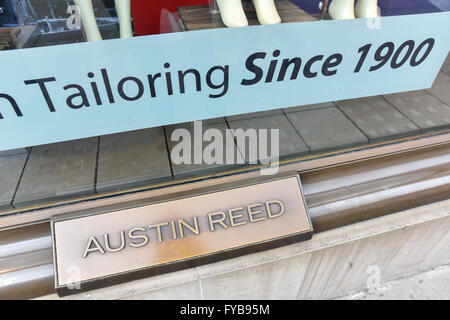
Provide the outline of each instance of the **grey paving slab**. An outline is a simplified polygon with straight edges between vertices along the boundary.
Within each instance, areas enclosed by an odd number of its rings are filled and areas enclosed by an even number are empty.
[[[210,154],[209,150],[214,148],[208,148],[212,142],[203,140],[201,136],[194,136],[194,128],[193,123],[185,123],[166,127],[166,137],[168,141],[169,151],[171,154],[171,162],[173,174],[175,178],[179,178],[196,176],[204,174],[208,174],[233,168],[245,165],[245,163],[239,164],[234,161],[227,161],[226,156],[235,155],[235,159],[239,153],[239,158],[244,159],[237,149],[233,139],[228,139],[230,143],[226,143],[226,131],[228,127],[224,119],[222,122],[208,125],[202,125],[202,133],[205,134],[208,129],[218,129],[223,139],[218,143],[224,146],[222,150],[216,149],[217,153],[212,153],[214,157],[210,163],[206,162],[202,156],[203,152]],[[185,139],[190,142],[190,147],[186,146],[183,151],[181,142],[185,140],[179,137],[179,140],[172,141],[172,134],[177,129],[186,129],[181,131],[189,134],[189,139]],[[196,145],[195,140],[200,141],[201,151],[197,154],[200,156],[199,163],[195,163],[194,149]],[[174,159],[174,155],[180,155],[184,159]]]
[[[434,97],[424,90],[416,91],[392,94],[383,96],[407,117],[424,130],[432,130],[450,127],[450,107],[449,107]]]
[[[444,63],[441,69],[441,71],[445,73],[450,76],[450,54],[448,54],[447,58]]]
[[[229,125],[231,129],[242,129],[246,131],[249,129],[256,129],[254,136],[258,138],[259,130],[262,129],[267,129],[267,145],[261,145],[261,151],[259,146],[260,140],[256,139],[255,143],[257,147],[253,150],[257,150],[255,155],[259,161],[271,159],[272,148],[273,148],[275,153],[278,153],[279,159],[283,159],[303,155],[309,153],[309,149],[284,114],[235,121],[230,121]],[[274,146],[272,147],[271,140],[271,129],[277,129],[279,137],[278,143],[279,147]],[[246,161],[249,162],[250,158],[250,150],[249,145],[247,142],[245,146],[238,146],[241,152],[245,154]]]
[[[27,158],[27,154],[22,154],[18,155],[4,157],[0,157],[0,210],[11,208],[11,203],[19,181],[22,172]]]
[[[224,117],[220,117],[216,118],[206,119],[202,120],[203,125],[210,125],[219,123],[223,123],[224,121]]]
[[[98,138],[90,138],[79,140],[52,144],[34,147],[32,149],[16,195],[13,201],[14,207],[20,207],[45,202],[49,202],[71,197],[92,194],[94,193],[94,183]]]
[[[260,117],[264,117],[272,115],[278,115],[282,114],[282,113],[281,109],[273,109],[275,110],[270,110],[259,112],[242,114],[228,117],[227,118],[228,121],[235,121],[239,120],[252,119]]]
[[[163,127],[154,128],[105,136],[100,137],[100,142],[98,162],[96,192],[102,192],[143,185],[163,180],[170,180],[172,176]]]
[[[433,88],[427,89],[427,91],[441,101],[450,106],[450,74],[448,75],[442,72],[440,72],[437,77],[432,87]]]
[[[282,110],[286,113],[302,111],[309,110],[325,108],[329,107],[333,107],[335,106],[333,102],[327,102],[325,103],[313,104],[301,106],[297,106],[288,108],[285,108]]]
[[[420,129],[380,96],[370,97],[347,100],[337,102],[338,107],[356,124],[371,141],[373,141],[410,135],[419,133]]]
[[[225,118],[224,117],[220,117],[218,118],[213,118],[200,120],[198,120],[202,122],[202,125],[211,125],[219,123],[223,123]],[[187,125],[188,123],[192,125],[193,125],[193,122],[189,122],[187,123],[183,123],[180,125]]]
[[[22,154],[26,154],[27,152],[26,148],[18,148],[20,149],[15,149],[3,151],[0,151],[0,158],[3,157],[17,155]]]
[[[336,107],[325,108],[289,113],[287,115],[312,152],[318,152],[364,144],[368,143],[367,137]]]

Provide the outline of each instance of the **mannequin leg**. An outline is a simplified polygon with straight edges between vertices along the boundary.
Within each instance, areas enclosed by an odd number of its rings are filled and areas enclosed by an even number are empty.
[[[345,19],[353,19],[355,18],[354,7],[354,0],[332,0],[329,10],[330,15],[334,20]]]
[[[91,0],[75,0],[75,4],[78,6],[84,30],[88,41],[98,41],[102,40],[102,39],[95,17]]]
[[[356,16],[359,18],[375,18],[379,16],[378,11],[378,0],[358,0],[355,9]]]
[[[258,20],[262,25],[267,24],[276,24],[281,23],[281,19],[278,13],[274,3],[274,0],[253,0],[253,3],[255,7],[257,14]]]
[[[120,37],[123,38],[129,38],[133,37],[131,22],[131,13],[130,0],[115,0],[115,4],[120,26]]]
[[[243,9],[241,0],[217,0],[217,2],[222,19],[223,23],[228,27],[237,27],[248,26],[248,22]]]

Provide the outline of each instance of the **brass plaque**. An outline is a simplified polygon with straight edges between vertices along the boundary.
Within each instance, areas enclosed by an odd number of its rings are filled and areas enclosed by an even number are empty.
[[[53,219],[52,224],[56,290],[63,295],[76,293],[80,290],[89,290],[102,286],[198,265],[308,239],[312,236],[312,225],[307,213],[298,175],[294,175],[222,190],[148,204],[142,206],[75,217]]]

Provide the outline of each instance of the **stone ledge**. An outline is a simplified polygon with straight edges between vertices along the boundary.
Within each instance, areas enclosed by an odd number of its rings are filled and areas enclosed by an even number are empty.
[[[365,288],[368,276],[367,269],[372,266],[380,268],[383,283],[384,282],[433,268],[450,262],[450,251],[446,246],[450,241],[450,200],[439,202],[316,234],[312,240],[276,249],[198,267],[70,296],[64,299],[246,299],[325,299],[342,296],[353,290],[361,290]],[[42,299],[58,299],[56,294],[40,298]]]

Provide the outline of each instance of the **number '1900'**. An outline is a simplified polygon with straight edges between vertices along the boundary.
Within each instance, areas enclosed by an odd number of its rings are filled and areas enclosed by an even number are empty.
[[[406,41],[397,48],[393,42],[386,42],[381,45],[375,50],[373,58],[376,63],[369,68],[369,72],[375,71],[383,67],[389,62],[392,69],[398,69],[408,62],[410,66],[415,67],[423,63],[427,59],[433,48],[436,41],[432,38],[428,38],[418,45],[416,46],[415,41],[411,40]],[[367,44],[359,49],[360,58],[354,72],[357,73],[362,69],[372,48],[372,44]]]

